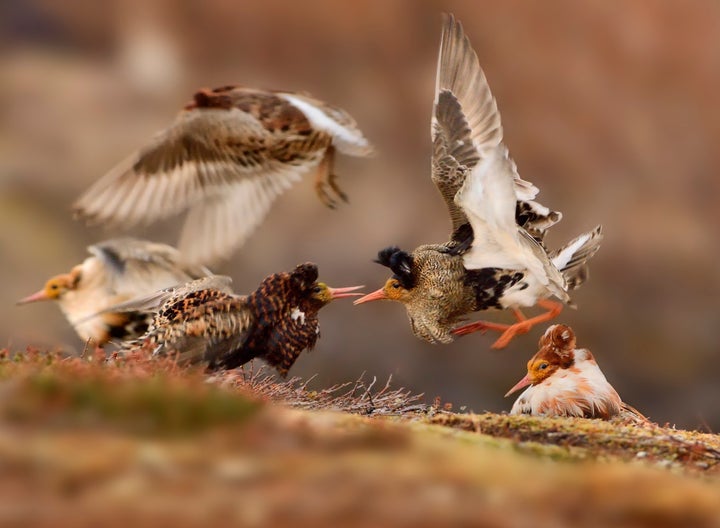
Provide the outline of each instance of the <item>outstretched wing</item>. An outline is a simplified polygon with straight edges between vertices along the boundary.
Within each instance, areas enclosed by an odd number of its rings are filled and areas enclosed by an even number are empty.
[[[455,230],[464,222],[469,222],[473,232],[473,244],[464,255],[464,266],[469,269],[488,267],[515,269],[527,269],[556,294],[562,294],[564,287],[563,277],[551,264],[543,248],[523,229],[518,226],[516,215],[517,203],[532,200],[539,191],[536,187],[520,178],[515,165],[502,142],[502,128],[497,106],[475,53],[459,22],[450,15],[446,17],[442,35],[437,77],[435,107],[433,122],[435,153],[433,160],[433,179],[447,202]]]
[[[437,70],[435,96],[431,130],[433,142],[432,179],[447,204],[453,225],[454,232],[467,221],[466,212],[455,202],[455,197],[472,169],[483,160],[487,152],[501,147],[503,131],[497,106],[475,53],[459,22],[451,15],[446,15],[441,41]],[[530,183],[519,178],[513,162],[508,159],[512,173],[511,186],[516,200],[530,200],[536,196],[538,189]]]
[[[192,208],[182,239],[181,249],[188,260],[195,262],[211,262],[227,255],[240,244],[261,221],[276,198],[303,174],[318,166],[331,142],[331,135],[314,128],[305,115],[284,97],[250,90],[228,88],[223,90],[198,92],[193,103],[179,115],[172,125],[158,134],[150,143],[97,181],[74,205],[76,215],[96,223],[129,226],[140,223],[147,224]],[[206,235],[211,231],[221,233],[210,237]]]
[[[184,263],[181,253],[176,249],[168,245],[128,237],[107,240],[87,247],[88,251],[103,263],[108,289],[118,296],[133,298],[203,277],[213,275],[211,271],[203,266]]]

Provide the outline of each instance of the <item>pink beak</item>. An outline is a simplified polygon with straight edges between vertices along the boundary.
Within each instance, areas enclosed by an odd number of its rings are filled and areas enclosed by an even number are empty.
[[[343,297],[360,296],[364,294],[360,293],[350,293],[358,289],[365,287],[363,286],[352,286],[354,287],[332,288],[328,287],[329,292],[330,292],[332,299],[345,298]]]
[[[387,299],[387,296],[382,288],[374,292],[370,293],[359,299],[355,300],[353,304],[356,305],[372,301],[379,300]]]
[[[529,378],[527,374],[521,379],[521,380],[508,391],[505,395],[505,397],[507,397],[513,393],[527,386],[532,384],[532,382]]]
[[[35,293],[31,295],[17,301],[16,303],[17,305],[40,301],[49,300],[48,296],[43,289],[40,291]]]

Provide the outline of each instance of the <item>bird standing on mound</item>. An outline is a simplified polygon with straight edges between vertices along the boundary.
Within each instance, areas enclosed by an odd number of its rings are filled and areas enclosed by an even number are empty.
[[[509,395],[520,389],[529,386],[520,396],[511,409],[510,415],[526,414],[530,415],[580,417],[609,419],[625,410],[638,417],[645,419],[639,412],[623,403],[619,395],[606,379],[589,350],[576,348],[576,338],[572,329],[565,325],[558,324],[549,327],[539,342],[539,350],[527,364],[528,372],[505,396]]]
[[[333,169],[335,150],[354,156],[366,156],[372,153],[372,148],[351,116],[342,110],[302,93],[262,90],[236,86],[199,90],[170,127],[158,133],[151,142],[96,182],[74,205],[76,215],[94,223],[130,226],[139,223],[147,224],[189,210],[182,232],[179,249],[190,261],[208,264],[229,256],[263,220],[275,198],[287,189],[305,173],[314,173],[316,193],[325,205],[334,208],[338,199],[347,201],[347,196],[338,186]]]
[[[134,342],[124,343],[123,351],[147,347],[156,355],[177,354],[180,364],[206,364],[209,370],[230,369],[240,366],[257,357],[264,359],[284,377],[302,351],[313,349],[319,336],[318,311],[332,300],[362,294],[350,292],[362,287],[332,288],[318,281],[318,270],[315,264],[307,263],[297,266],[292,272],[278,273],[267,277],[254,292],[246,296],[238,296],[231,291],[229,277],[214,276],[191,282],[181,287],[163,291],[135,304],[136,309],[156,309],[153,321],[147,333]]]
[[[91,255],[68,273],[55,276],[49,279],[42,290],[19,301],[18,304],[49,300],[56,300],[60,308],[79,336],[85,341],[91,340],[98,345],[102,345],[113,339],[125,339],[135,337],[145,332],[149,323],[147,315],[134,310],[118,311],[105,311],[109,307],[136,298],[145,296],[152,292],[212,274],[206,267],[184,264],[179,253],[173,246],[130,238],[119,238],[101,242],[87,248]]]
[[[357,300],[355,304],[384,299],[399,301],[405,304],[414,335],[430,342],[449,343],[458,335],[491,329],[503,332],[492,347],[503,348],[518,334],[527,332],[534,325],[558,316],[563,304],[547,299],[554,296],[564,303],[570,302],[568,291],[578,286],[587,277],[586,262],[597,250],[602,236],[600,226],[576,238],[559,250],[548,252],[543,242],[546,230],[561,219],[561,214],[533,201],[539,191],[534,185],[521,179],[502,141],[502,128],[497,107],[475,53],[460,24],[451,15],[446,17],[441,40],[431,131],[433,146],[431,177],[446,202],[454,229],[447,244],[422,245],[409,253],[392,246],[379,252],[377,262],[391,269],[393,275],[382,288]],[[481,321],[455,328],[455,324],[470,312],[491,309],[513,309],[518,323],[506,325]],[[547,312],[528,319],[520,311],[520,307],[542,306]]]

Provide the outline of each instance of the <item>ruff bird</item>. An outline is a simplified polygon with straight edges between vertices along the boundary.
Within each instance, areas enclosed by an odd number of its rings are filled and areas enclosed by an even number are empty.
[[[347,201],[347,196],[338,186],[333,167],[335,151],[354,156],[366,156],[372,153],[372,148],[351,116],[344,111],[303,93],[262,90],[237,86],[199,90],[169,127],[161,131],[147,144],[96,182],[74,204],[75,215],[90,222],[128,227],[140,223],[147,224],[188,210],[178,248],[191,262],[208,264],[227,257],[244,242],[265,217],[275,199],[306,173],[314,173],[316,193],[325,205],[334,208],[339,200]]]
[[[581,284],[587,275],[586,262],[597,250],[602,237],[600,226],[576,238],[559,250],[548,252],[543,241],[546,230],[561,219],[561,214],[533,201],[539,191],[534,185],[521,179],[503,143],[500,115],[477,57],[461,25],[451,16],[446,16],[440,46],[431,130],[433,143],[431,178],[447,205],[452,223],[451,239],[445,244],[422,245],[410,253],[391,246],[379,252],[377,262],[394,272],[382,288],[357,300],[355,304],[384,299],[399,301],[405,305],[414,335],[430,342],[450,343],[457,335],[492,329],[503,332],[492,347],[503,348],[518,334],[527,332],[532,326],[557,316],[570,298],[568,292]],[[506,325],[482,321],[455,327],[468,313],[490,309],[513,309],[518,323]],[[537,305],[548,311],[527,319],[519,309]],[[550,301],[554,296],[562,302]]]
[[[510,411],[511,415],[525,414],[530,415],[580,417],[609,419],[627,409],[634,413],[640,413],[623,403],[619,395],[606,379],[589,350],[576,348],[576,336],[570,327],[560,324],[549,327],[539,341],[539,350],[527,363],[527,374],[505,395],[508,396],[521,388],[528,387],[518,398]]]
[[[175,354],[182,365],[202,364],[212,371],[236,368],[255,358],[262,358],[284,377],[302,352],[313,349],[319,336],[318,311],[332,300],[361,294],[352,292],[362,287],[332,288],[318,281],[318,270],[316,264],[306,263],[297,266],[293,271],[273,274],[266,278],[255,291],[248,295],[233,294],[228,277],[216,276],[199,279],[177,288],[170,288],[129,304],[134,310],[152,310],[155,314],[148,331],[135,341],[123,343],[122,350],[127,351],[140,348],[150,349],[155,356]]]
[[[149,322],[147,315],[134,310],[116,311],[106,311],[108,307],[136,298],[145,296],[154,291],[190,281],[212,273],[203,266],[185,264],[177,250],[168,245],[130,238],[120,238],[104,241],[87,247],[91,256],[72,268],[69,273],[61,274],[48,279],[43,289],[18,301],[18,304],[50,300],[56,301],[62,311],[81,339],[102,345],[113,339],[123,339],[136,337],[145,331]]]

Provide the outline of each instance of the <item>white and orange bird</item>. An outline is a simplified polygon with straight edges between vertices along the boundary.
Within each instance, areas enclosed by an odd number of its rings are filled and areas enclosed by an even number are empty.
[[[347,196],[338,186],[333,169],[335,152],[356,156],[369,156],[373,149],[351,116],[346,112],[303,93],[263,90],[237,86],[199,90],[169,127],[161,131],[147,144],[92,185],[74,204],[75,215],[93,223],[130,227],[136,224],[148,224],[188,210],[178,248],[190,262],[208,264],[227,257],[244,242],[265,217],[275,199],[305,174],[315,174],[315,189],[321,201],[333,209],[339,200],[347,201]]]
[[[102,345],[113,339],[121,340],[141,335],[147,328],[150,318],[147,314],[136,311],[103,311],[107,308],[169,287],[213,274],[206,267],[184,263],[178,250],[168,245],[130,238],[119,238],[101,242],[87,248],[91,256],[72,268],[70,272],[54,276],[48,279],[43,289],[18,301],[18,304],[50,300],[56,301],[62,311],[81,339]]]
[[[576,348],[576,338],[572,329],[565,325],[557,324],[549,327],[539,341],[539,350],[530,360],[527,365],[527,374],[505,395],[507,396],[524,387],[528,387],[518,398],[510,411],[511,415],[524,414],[528,415],[580,417],[610,419],[627,409],[632,413],[639,415],[637,411],[624,404],[616,391],[607,380],[589,350]]]

